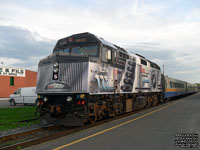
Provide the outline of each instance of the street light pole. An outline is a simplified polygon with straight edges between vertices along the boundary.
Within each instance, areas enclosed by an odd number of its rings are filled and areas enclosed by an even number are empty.
[[[163,65],[163,75],[164,73],[164,63]]]

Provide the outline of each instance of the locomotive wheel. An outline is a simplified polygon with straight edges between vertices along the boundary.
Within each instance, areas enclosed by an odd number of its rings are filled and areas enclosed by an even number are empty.
[[[153,101],[152,105],[154,106],[158,104],[158,98],[155,94],[153,97]]]
[[[14,100],[12,99],[10,102],[10,106],[15,106],[16,104]]]
[[[148,97],[145,97],[144,105],[142,105],[146,108],[148,105]]]
[[[162,93],[159,97],[159,103],[164,103],[165,102],[163,94]]]
[[[152,98],[149,96],[147,99],[147,105],[146,106],[147,108],[152,106]]]

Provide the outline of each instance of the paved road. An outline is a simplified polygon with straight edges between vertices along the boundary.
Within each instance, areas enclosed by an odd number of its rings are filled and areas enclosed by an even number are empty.
[[[0,100],[0,109],[3,108],[13,108],[20,107],[24,107],[24,105],[22,104],[18,104],[15,106],[10,106],[10,104],[8,100],[3,100],[1,97]],[[32,106],[32,105],[31,104],[31,106]]]
[[[0,108],[5,107],[11,106],[10,105],[8,100],[0,100]]]
[[[122,119],[117,121],[112,122],[90,129],[64,137],[45,143],[34,146],[26,149],[36,150],[42,149],[52,149],[59,148],[57,149],[80,150],[186,150],[175,145],[175,139],[178,139],[174,135],[177,133],[191,133],[200,134],[200,93],[198,93],[163,105]]]

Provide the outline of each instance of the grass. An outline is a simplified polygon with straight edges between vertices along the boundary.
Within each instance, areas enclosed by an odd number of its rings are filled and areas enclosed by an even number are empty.
[[[4,130],[14,129],[20,127],[27,126],[31,126],[31,125],[40,123],[40,121],[39,120],[35,120],[28,122],[20,122],[18,121],[34,119],[35,117],[35,113],[36,107],[34,106],[28,106],[26,107],[8,108],[1,108],[0,111],[0,131],[6,131]]]

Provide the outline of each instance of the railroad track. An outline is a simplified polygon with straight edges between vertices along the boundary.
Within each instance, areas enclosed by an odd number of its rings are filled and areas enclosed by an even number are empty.
[[[57,128],[58,128],[58,126],[50,125],[49,126],[33,129],[21,132],[18,132],[14,134],[10,134],[5,136],[0,136],[0,149],[8,149],[6,148],[10,149],[12,146],[17,145],[19,147],[20,145],[16,143],[26,143],[24,142],[29,141],[36,138],[37,136],[42,137],[46,136],[48,133],[48,132],[52,130],[52,131]],[[14,146],[13,149],[15,149]]]
[[[53,126],[49,126],[32,130],[22,132],[5,136],[0,137],[0,149],[11,150],[21,149],[35,145],[52,140],[58,138],[75,133],[85,129],[87,129],[104,124],[109,122],[112,121],[120,119],[143,111],[148,109],[150,108],[144,108],[138,110],[121,115],[113,118],[109,118],[104,120],[98,121],[94,124],[87,124],[83,126],[79,127],[73,127]],[[162,103],[155,106],[153,107],[155,108],[166,103]],[[168,101],[167,103],[174,102],[172,101]],[[11,142],[14,141],[14,143]],[[8,142],[11,141],[10,143]]]

